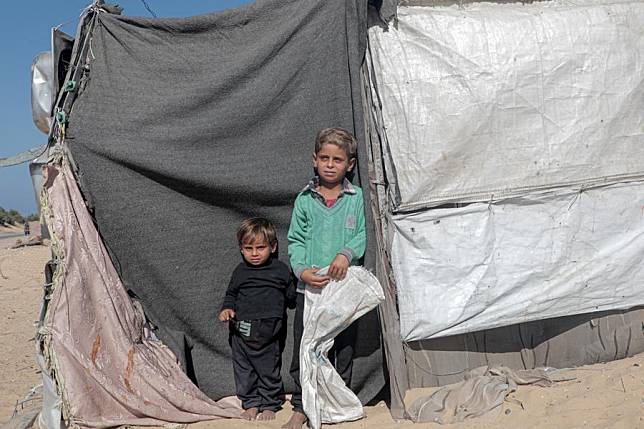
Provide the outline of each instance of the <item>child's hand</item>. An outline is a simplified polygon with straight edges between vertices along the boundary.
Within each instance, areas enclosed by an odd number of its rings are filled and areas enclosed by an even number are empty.
[[[312,269],[307,269],[302,272],[301,276],[301,280],[305,283],[313,287],[317,288],[321,288],[325,286],[330,281],[330,277],[327,275],[318,275],[314,274],[320,269],[318,268],[310,268]]]
[[[349,261],[347,257],[342,254],[337,254],[336,256],[330,265],[328,271],[328,275],[334,280],[343,280],[347,273],[349,265]]]
[[[223,322],[228,321],[234,318],[235,316],[235,311],[231,309],[225,309],[220,312],[220,313],[218,317],[219,320]]]

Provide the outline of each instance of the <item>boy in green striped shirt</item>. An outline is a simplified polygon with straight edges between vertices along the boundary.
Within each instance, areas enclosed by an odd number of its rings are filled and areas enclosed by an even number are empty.
[[[313,164],[316,175],[296,198],[288,235],[288,252],[292,269],[299,281],[294,324],[294,349],[290,372],[297,387],[292,396],[293,414],[290,419],[282,428],[287,429],[300,429],[307,419],[303,411],[300,381],[299,350],[303,329],[304,289],[306,284],[319,288],[326,286],[330,280],[343,280],[350,265],[357,265],[364,254],[366,241],[363,195],[360,188],[352,185],[346,176],[355,167],[357,151],[357,140],[348,132],[339,128],[327,128],[319,131],[316,137]],[[337,336],[329,357],[346,384],[350,387],[354,348],[356,336],[355,326],[351,326]],[[327,275],[316,275],[318,269],[329,266]]]

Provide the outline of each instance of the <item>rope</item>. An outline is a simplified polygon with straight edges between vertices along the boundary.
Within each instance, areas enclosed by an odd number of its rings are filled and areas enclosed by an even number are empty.
[[[154,18],[157,18],[157,16],[151,9],[148,4],[146,0],[141,0],[141,1],[146,9],[147,9]]]

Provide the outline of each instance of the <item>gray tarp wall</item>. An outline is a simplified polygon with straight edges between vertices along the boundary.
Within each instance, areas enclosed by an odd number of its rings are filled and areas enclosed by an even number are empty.
[[[247,7],[185,19],[149,19],[124,17],[100,12],[88,52],[90,65],[71,113],[66,140],[77,167],[81,188],[125,287],[140,299],[148,317],[158,328],[158,334],[183,362],[185,370],[210,397],[217,398],[234,393],[227,327],[215,320],[231,271],[240,258],[234,235],[236,226],[245,216],[260,215],[272,219],[278,226],[282,260],[286,260],[286,235],[293,199],[312,174],[311,157],[315,132],[322,127],[341,126],[363,137],[359,74],[364,48],[367,2],[338,0],[308,1],[260,1]],[[364,401],[372,398],[383,386],[377,316],[373,313],[361,319],[353,387]],[[366,187],[365,153],[360,154],[361,169],[353,182]],[[283,374],[289,391],[288,365],[291,357],[289,336],[283,364]]]

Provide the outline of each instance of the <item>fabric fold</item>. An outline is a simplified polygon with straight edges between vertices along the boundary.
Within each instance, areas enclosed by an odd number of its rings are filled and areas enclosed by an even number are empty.
[[[57,262],[52,294],[43,325],[40,330],[47,368],[54,378],[57,390],[63,400],[63,416],[69,425],[100,428],[127,425],[161,425],[169,423],[188,423],[224,417],[239,417],[241,410],[238,401],[231,397],[213,401],[198,389],[183,372],[174,354],[160,342],[145,336],[143,312],[131,301],[120,280],[88,212],[73,175],[68,166],[47,168],[45,216],[52,235],[52,246]]]
[[[431,394],[417,399],[413,402],[408,411],[412,420],[416,423],[425,422],[434,422],[442,424],[449,424],[480,416],[501,405],[506,399],[509,394],[517,390],[517,386],[530,384],[545,387],[552,385],[556,381],[551,378],[546,369],[541,368],[514,371],[506,367],[478,367],[469,373],[464,381],[443,387]]]

